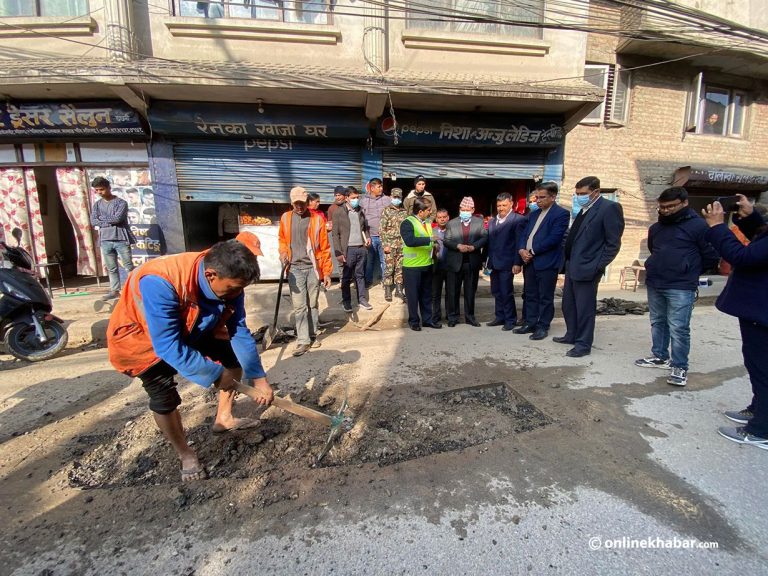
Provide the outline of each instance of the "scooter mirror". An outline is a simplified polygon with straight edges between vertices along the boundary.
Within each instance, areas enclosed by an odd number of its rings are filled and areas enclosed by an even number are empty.
[[[23,235],[22,230],[17,227],[12,230],[11,235],[15,238],[17,242],[17,246],[20,246]]]

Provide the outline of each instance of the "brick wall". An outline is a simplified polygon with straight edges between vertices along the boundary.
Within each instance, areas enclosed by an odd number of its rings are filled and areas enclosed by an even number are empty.
[[[578,125],[566,137],[562,205],[569,207],[574,183],[586,175],[598,175],[604,188],[616,188],[625,213],[626,225],[621,252],[609,270],[608,283],[617,284],[621,268],[647,256],[646,243],[648,226],[657,219],[655,199],[661,191],[670,186],[675,168],[688,165],[723,166],[768,170],[768,100],[766,86],[755,88],[746,126],[748,132],[744,138],[731,138],[683,133],[688,85],[697,71],[683,65],[663,65],[633,71],[628,123],[624,126]],[[611,62],[599,59],[609,51],[613,38],[601,36],[590,41],[587,59],[594,62]]]

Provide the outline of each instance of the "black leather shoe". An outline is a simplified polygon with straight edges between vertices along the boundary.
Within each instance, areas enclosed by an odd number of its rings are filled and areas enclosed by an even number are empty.
[[[574,342],[562,336],[563,337],[553,337],[552,340],[557,343],[562,344],[574,345]]]
[[[514,323],[508,323],[510,324],[506,324],[502,327],[502,331],[511,331],[514,329],[515,325]]]
[[[423,323],[423,326],[429,328],[437,329],[441,329],[442,328],[442,324],[440,323]]]
[[[476,327],[480,327],[480,323],[474,318],[475,317],[465,318],[465,323],[472,326]]]
[[[570,357],[577,358],[585,356],[590,355],[590,350],[589,350],[573,348],[566,352],[566,356]]]
[[[534,333],[536,328],[532,325],[528,324],[524,324],[519,327],[513,330],[513,333],[518,334]]]
[[[421,326],[417,325],[412,325],[410,326],[411,330],[416,331],[421,331]]]
[[[529,339],[534,340],[542,340],[547,337],[548,333],[548,331],[544,330],[535,330],[529,337]]]
[[[454,321],[448,321],[447,324],[448,327],[455,327],[457,323]]]
[[[486,326],[492,327],[505,325],[504,324],[504,320],[494,319],[493,321],[486,323]]]

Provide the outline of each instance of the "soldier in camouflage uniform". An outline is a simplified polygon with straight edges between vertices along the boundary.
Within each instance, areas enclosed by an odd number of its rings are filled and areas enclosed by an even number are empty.
[[[380,236],[385,256],[385,274],[383,280],[386,301],[392,301],[393,286],[397,296],[404,300],[402,268],[403,260],[403,245],[400,233],[400,225],[408,216],[402,204],[402,190],[394,187],[391,192],[391,204],[384,208],[381,216],[380,229]]]

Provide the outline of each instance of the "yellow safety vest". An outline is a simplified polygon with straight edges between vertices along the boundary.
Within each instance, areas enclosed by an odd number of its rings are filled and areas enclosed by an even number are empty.
[[[429,245],[425,245],[414,247],[410,247],[404,244],[403,247],[403,267],[418,267],[429,266],[433,263],[432,254],[433,243],[430,241]],[[423,237],[432,238],[431,229],[429,223],[422,223],[419,219],[414,216],[410,216],[405,220],[410,222],[413,227],[415,236],[425,238]]]

